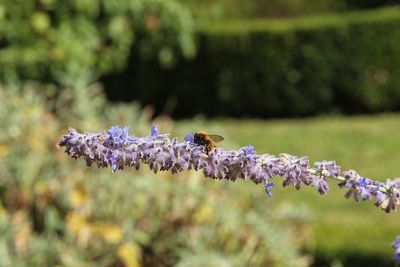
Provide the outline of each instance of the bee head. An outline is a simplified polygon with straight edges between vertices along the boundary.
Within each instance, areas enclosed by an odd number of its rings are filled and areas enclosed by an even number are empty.
[[[199,132],[196,132],[193,134],[194,142],[197,143],[201,140],[203,139],[203,135]]]

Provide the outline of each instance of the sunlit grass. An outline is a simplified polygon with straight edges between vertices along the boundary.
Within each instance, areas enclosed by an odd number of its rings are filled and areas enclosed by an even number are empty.
[[[200,129],[224,135],[226,139],[223,145],[226,149],[236,149],[247,144],[253,144],[258,153],[268,153],[277,154],[285,152],[300,156],[307,155],[311,161],[325,160],[334,160],[345,169],[354,169],[362,175],[375,179],[383,180],[400,176],[400,115],[392,114],[387,115],[350,117],[327,117],[298,120],[238,120],[228,119],[208,121],[204,120],[178,122],[175,133],[181,137],[184,133]],[[369,255],[381,255],[389,259],[392,252],[390,244],[400,232],[400,214],[396,212],[391,214],[386,214],[375,207],[371,201],[359,203],[343,198],[344,191],[340,189],[332,181],[329,193],[322,197],[312,188],[307,188],[299,191],[289,188],[276,187],[272,201],[277,204],[288,201],[298,205],[307,205],[313,214],[313,218],[311,222],[312,234],[309,250],[321,252],[331,258],[340,258],[343,253]],[[259,191],[260,197],[260,205],[267,200],[262,197],[263,187],[245,183],[238,183],[237,186],[245,186],[249,190]]]

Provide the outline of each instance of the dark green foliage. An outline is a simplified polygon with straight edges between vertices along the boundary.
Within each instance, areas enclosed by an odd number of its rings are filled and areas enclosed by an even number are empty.
[[[396,4],[400,4],[400,0],[316,0],[312,1],[308,0],[248,0],[244,1],[238,0],[179,0],[188,6],[197,19],[202,20],[221,20],[259,18],[284,17],[291,17],[315,14],[323,14],[337,12],[346,12],[351,10],[368,9]]]
[[[344,1],[350,10],[352,7],[353,9],[368,8],[378,7],[379,6],[391,4],[399,4],[399,1],[397,0],[346,0]]]
[[[387,8],[378,10],[351,13],[347,14],[273,21],[269,20],[245,21],[213,23],[200,30],[198,57],[194,61],[182,62],[173,70],[163,70],[150,62],[142,62],[139,68],[130,67],[127,71],[130,80],[119,77],[106,79],[106,88],[113,93],[113,97],[121,99],[137,98],[147,104],[155,104],[161,110],[165,105],[176,104],[175,115],[184,116],[200,113],[211,115],[254,116],[268,117],[275,116],[303,116],[329,112],[343,112],[347,113],[372,112],[400,109],[400,8]],[[114,89],[128,87],[129,80],[132,88],[143,88],[147,90],[133,90],[118,96]],[[131,66],[137,63],[136,59],[131,61]]]

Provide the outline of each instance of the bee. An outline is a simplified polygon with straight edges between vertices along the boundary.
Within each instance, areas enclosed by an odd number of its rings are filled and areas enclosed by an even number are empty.
[[[223,137],[219,135],[215,135],[209,134],[203,131],[198,131],[193,134],[194,142],[196,144],[205,148],[207,156],[209,152],[210,152],[217,146],[214,144],[222,141],[225,139]]]

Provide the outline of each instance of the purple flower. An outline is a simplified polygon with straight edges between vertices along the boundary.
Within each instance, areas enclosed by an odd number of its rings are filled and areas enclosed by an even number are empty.
[[[298,157],[288,154],[281,154],[280,159],[283,164],[282,168],[283,176],[283,186],[287,186],[291,184],[298,190],[299,190],[302,183],[305,185],[310,185],[311,181],[309,176],[308,163],[308,158],[306,157],[296,158]]]
[[[397,253],[400,253],[400,236],[397,236],[396,240],[392,243],[392,247],[395,248]]]
[[[192,143],[194,142],[194,139],[193,134],[187,134],[184,139],[185,142]]]
[[[392,256],[393,261],[397,262],[396,263],[396,264],[400,264],[400,253],[394,253]]]
[[[179,144],[178,143],[173,145],[173,155],[171,155],[171,163],[172,161],[171,168],[171,172],[174,174],[182,171],[191,169],[191,164],[189,160],[191,156],[190,151],[186,148],[188,147],[183,147]],[[175,156],[177,160],[173,160]]]
[[[367,178],[363,177],[361,177],[357,183],[356,181],[356,185],[359,187],[360,193],[361,196],[363,201],[370,199],[375,195],[376,195],[377,187],[373,185],[371,180]]]
[[[125,126],[124,128],[120,128],[119,126],[112,126],[107,132],[109,136],[108,137],[108,141],[111,146],[115,147],[119,147],[123,145],[128,136],[129,127]]]
[[[271,198],[272,196],[271,188],[276,184],[272,182],[268,182],[268,180],[264,185],[264,189],[266,193],[268,196],[269,197]]]
[[[396,178],[394,181],[387,179],[386,183],[380,183],[381,187],[382,187],[387,191],[384,193],[378,190],[376,193],[376,198],[375,205],[381,207],[381,209],[388,213],[391,211],[395,211],[400,203],[400,178]]]
[[[338,178],[338,177],[340,173],[340,166],[336,165],[336,162],[334,161],[324,161],[320,162],[316,162],[314,163],[316,171],[321,175],[325,177],[329,177]]]
[[[341,188],[345,187],[349,189],[345,194],[345,198],[350,198],[352,195],[354,200],[358,202],[360,199],[360,195],[362,200],[372,199],[371,198],[376,195],[377,190],[377,186],[369,179],[361,176],[353,170],[343,172],[344,180],[337,185]]]
[[[396,240],[392,243],[392,246],[395,250],[395,252],[392,257],[394,261],[398,264],[400,263],[400,236],[397,236]]]
[[[108,158],[109,164],[112,170],[112,172],[115,172],[116,171],[118,167],[118,163],[117,163],[119,159],[118,153],[114,152],[115,153],[110,154]]]
[[[312,182],[312,186],[315,187],[320,194],[321,195],[327,194],[327,192],[329,188],[329,186],[325,178],[320,178],[316,179],[313,179]]]
[[[150,132],[150,136],[155,137],[159,135],[159,132],[156,126],[154,124],[151,128]]]
[[[328,178],[338,178],[340,173],[340,166],[336,165],[335,161],[324,161],[320,162],[315,162],[314,164],[315,168],[311,171],[310,177],[312,186],[317,189],[321,196],[322,195],[326,194],[329,188],[329,186],[326,180]]]
[[[251,166],[251,168],[248,172],[250,177],[252,181],[256,183],[260,183],[278,175],[282,175],[282,171],[280,159],[268,154],[264,154],[254,158],[253,166]]]
[[[241,150],[239,151],[245,155],[253,155],[255,153],[254,148],[254,147],[250,145],[247,145],[243,147],[240,149]]]

